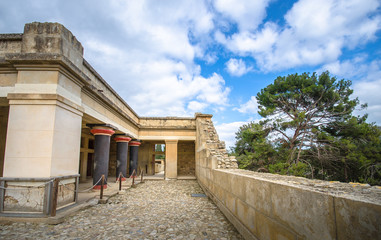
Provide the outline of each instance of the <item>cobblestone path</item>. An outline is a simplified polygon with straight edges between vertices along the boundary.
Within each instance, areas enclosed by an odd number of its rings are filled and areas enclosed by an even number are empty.
[[[26,223],[14,223],[7,225],[0,225],[0,239],[125,239],[239,239],[243,239],[235,229],[227,220],[212,201],[204,197],[190,197],[195,193],[203,193],[197,182],[193,180],[179,180],[175,181],[147,181],[136,188],[128,189],[124,195],[118,195],[110,199],[108,204],[100,204],[79,212],[67,218],[64,223],[53,225]]]

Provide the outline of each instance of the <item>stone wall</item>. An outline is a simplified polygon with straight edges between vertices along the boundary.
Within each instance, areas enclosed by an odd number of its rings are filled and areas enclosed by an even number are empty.
[[[178,149],[177,166],[178,176],[194,176],[195,174],[195,145],[193,141],[191,142],[183,141],[179,141],[178,145]]]
[[[208,155],[212,160],[211,164],[213,164],[214,168],[229,169],[234,169],[238,168],[237,162],[234,156],[229,157],[227,151],[225,147],[225,141],[220,141],[216,130],[211,119],[212,115],[196,113],[196,131],[197,137],[196,146],[197,152],[206,151]]]
[[[155,174],[155,170],[153,158],[154,154],[154,148],[155,144],[156,143],[152,142],[143,141],[141,146],[140,144],[138,154],[138,170],[144,170],[143,171],[145,175],[153,175]],[[138,174],[140,174],[140,171],[139,172]]]
[[[48,198],[48,193],[52,191],[48,189],[52,187],[53,183],[49,183],[45,180],[38,182],[27,182],[9,181],[5,181],[4,187],[9,189],[4,191],[4,202],[3,209],[5,212],[30,213],[43,213],[43,211],[47,211],[46,209]],[[60,181],[57,196],[57,209],[67,206],[67,205],[75,203],[75,179],[65,179]]]
[[[16,53],[21,51],[21,47],[22,39],[23,34],[1,34],[0,37],[0,56],[6,53]]]
[[[265,173],[258,173],[239,169],[225,168],[232,165],[236,162],[224,162],[228,158],[216,154],[220,149],[217,143],[206,142],[214,136],[215,130],[212,126],[210,118],[200,116],[197,120],[197,135],[201,139],[197,141],[196,162],[196,175],[199,183],[206,193],[246,239],[330,239],[380,239],[381,233],[381,187],[372,187],[368,185],[321,181],[289,176],[283,176]]]

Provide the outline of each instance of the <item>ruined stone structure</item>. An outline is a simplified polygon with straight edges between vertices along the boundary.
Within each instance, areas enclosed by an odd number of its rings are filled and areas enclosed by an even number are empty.
[[[44,183],[58,177],[65,178],[65,184],[74,188],[79,181],[93,180],[96,189],[100,187],[99,178],[104,174],[107,180],[110,176],[116,177],[121,173],[124,179],[134,171],[138,173],[143,171],[145,175],[155,175],[155,144],[165,144],[165,179],[172,179],[195,176],[195,166],[196,114],[194,118],[162,117],[141,117],[111,88],[83,57],[83,48],[80,42],[63,26],[57,23],[36,23],[25,24],[24,34],[0,34],[0,176],[5,187],[11,188],[30,187],[25,193],[4,191],[0,195],[2,202],[0,212],[24,208],[29,211],[34,210],[49,213],[48,201],[52,182],[45,187]],[[58,205],[66,203],[68,198],[75,202],[76,196],[60,187]]]
[[[368,190],[380,198],[371,201],[339,195],[322,193],[312,187],[300,187],[297,183],[289,184],[285,180],[267,179],[265,175],[252,175],[237,169],[237,163],[234,157],[228,157],[224,142],[220,141],[211,119],[212,115],[196,113],[194,117],[185,118],[173,117],[143,117],[138,115],[106,82],[83,57],[83,47],[70,31],[58,23],[26,23],[23,34],[0,34],[0,217],[14,216],[16,212],[25,216],[49,216],[56,201],[58,209],[63,210],[77,201],[77,193],[71,189],[77,189],[79,182],[92,180],[97,190],[101,174],[105,176],[107,181],[112,177],[117,178],[121,172],[123,180],[135,170],[152,176],[158,168],[155,155],[165,155],[164,165],[165,179],[179,179],[183,177],[195,177],[208,195],[247,239],[347,239],[363,236],[375,239],[380,236],[381,208],[381,194],[376,187]],[[156,152],[156,144],[165,144],[165,152]],[[52,200],[53,191],[58,191],[58,199]],[[60,185],[54,186],[58,180]]]

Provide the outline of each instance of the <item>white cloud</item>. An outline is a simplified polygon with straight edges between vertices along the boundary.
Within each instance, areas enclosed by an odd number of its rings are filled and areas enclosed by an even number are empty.
[[[338,61],[331,62],[324,65],[320,68],[319,72],[325,71],[328,70],[332,75],[339,76],[344,76],[347,78],[352,78],[352,77],[361,75],[362,76],[368,72],[368,64],[365,64],[366,58],[366,56],[358,56],[354,58],[342,61],[336,60]]]
[[[239,122],[224,123],[215,125],[215,127],[219,136],[219,138],[221,141],[225,141],[226,147],[226,149],[230,149],[230,147],[234,147],[235,145],[235,134],[239,129],[239,127],[243,125],[248,123],[249,122],[237,121]]]
[[[256,114],[258,111],[258,105],[257,100],[255,96],[252,96],[250,100],[240,106],[240,108],[236,108],[232,109],[235,110],[241,113],[243,113]]]
[[[119,25],[119,31],[114,42],[89,36],[82,42],[85,48],[86,54],[95,60],[95,68],[100,71],[102,76],[108,81],[129,104],[137,112],[141,115],[156,116],[174,116],[192,116],[195,111],[209,111],[223,107],[228,104],[228,95],[230,91],[221,75],[213,73],[209,76],[201,76],[200,66],[194,63],[196,58],[203,59],[211,63],[217,61],[217,55],[206,51],[211,40],[209,35],[214,28],[213,16],[204,0],[190,1],[157,1],[149,0],[135,1],[113,0],[109,7],[109,12],[113,13],[110,17]],[[117,70],[119,76],[114,76]]]
[[[207,105],[207,104],[196,101],[190,101],[188,104],[188,109],[192,112],[202,112],[205,108]]]
[[[257,27],[263,20],[266,16],[266,8],[271,0],[242,0],[238,1],[234,0],[214,0],[214,5],[217,11],[218,11],[232,20],[236,23],[241,31],[251,30],[255,30]]]
[[[368,122],[375,122],[380,125],[381,123],[381,60],[376,60],[369,62],[366,55],[360,55],[352,59],[341,61],[336,61],[324,65],[319,71],[320,72],[327,70],[333,75],[338,77],[353,81],[353,89],[354,91],[353,96],[359,98],[361,104],[366,102],[368,105],[368,109],[361,111],[355,111],[354,115],[362,115],[365,113],[369,113]]]
[[[274,23],[269,22],[264,24],[263,28],[252,31],[240,31],[228,37],[219,32],[215,33],[215,39],[232,52],[245,56],[251,55],[255,60],[260,69],[266,71],[285,69],[305,65],[315,65],[335,61],[342,53],[342,49],[346,47],[349,48],[364,44],[375,39],[375,34],[381,27],[381,17],[374,14],[381,2],[375,0],[366,0],[362,1],[356,0],[345,1],[325,0],[320,1],[310,0],[301,0],[294,4],[292,8],[285,16],[286,24],[283,28]]]
[[[353,87],[354,89],[354,95],[359,97],[360,101],[364,103],[368,103],[368,108],[364,111],[369,114],[368,117],[368,122],[375,122],[379,125],[381,125],[381,77],[379,77],[378,80],[370,81],[365,81],[356,83]],[[356,111],[355,114],[358,114],[363,115],[363,111],[360,112]]]
[[[245,74],[253,69],[252,67],[247,67],[245,63],[242,59],[236,59],[232,58],[224,65],[226,65],[226,69],[229,73],[230,74],[234,76],[241,76]]]

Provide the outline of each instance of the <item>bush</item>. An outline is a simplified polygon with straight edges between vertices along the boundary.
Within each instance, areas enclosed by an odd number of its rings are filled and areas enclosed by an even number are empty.
[[[281,163],[271,164],[269,166],[269,172],[283,175],[291,175],[303,177],[306,177],[310,175],[310,169],[307,164],[299,162],[298,164]]]

